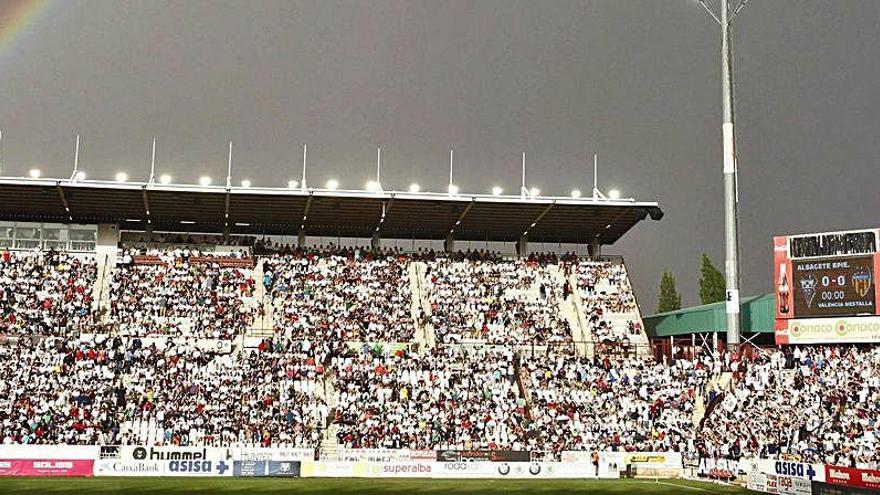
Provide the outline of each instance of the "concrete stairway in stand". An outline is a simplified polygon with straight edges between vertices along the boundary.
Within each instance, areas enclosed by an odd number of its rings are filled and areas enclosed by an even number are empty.
[[[567,298],[560,301],[558,309],[560,316],[567,321],[572,332],[572,339],[575,344],[575,349],[578,356],[585,356],[592,357],[591,351],[593,346],[587,343],[591,340],[590,332],[585,320],[581,315],[577,301],[578,297],[576,292],[571,284],[571,281],[566,279],[560,265],[548,265],[548,271],[555,282],[561,287],[567,282],[572,289]]]
[[[255,315],[253,323],[247,333],[247,337],[266,338],[274,335],[274,301],[270,295],[267,295],[265,286],[263,282],[264,272],[262,263],[258,259],[252,275],[255,282],[254,300],[255,308]],[[259,308],[263,308],[263,315],[259,314]]]
[[[318,392],[318,397],[323,399],[328,407],[328,415],[320,446],[320,460],[339,460],[339,447],[337,438],[338,428],[334,421],[336,412],[338,405],[338,394],[335,388],[335,373],[328,363],[325,368],[325,372],[323,376],[324,385],[323,390]]]
[[[408,267],[408,276],[410,285],[411,299],[411,314],[416,327],[415,340],[421,347],[432,348],[436,346],[436,340],[434,330],[427,317],[431,315],[431,310],[426,285],[427,265],[423,262],[411,262]],[[425,321],[421,321],[420,314],[426,315]]]
[[[573,309],[577,322],[577,326],[572,327],[574,340],[579,343],[577,347],[579,355],[593,358],[596,352],[595,339],[592,332],[586,312],[586,310],[577,287],[577,277],[573,272],[567,279],[570,285],[572,291],[568,298]]]

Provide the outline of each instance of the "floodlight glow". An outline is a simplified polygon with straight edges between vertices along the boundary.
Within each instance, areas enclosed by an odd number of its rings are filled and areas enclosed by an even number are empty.
[[[409,192],[412,193],[418,193],[420,190],[420,185],[416,183],[412,183],[409,187]]]
[[[172,180],[171,176],[167,174],[164,174],[160,176],[159,181],[161,184],[170,184]]]
[[[118,182],[125,182],[129,179],[128,178],[127,174],[124,172],[118,172],[115,176],[115,180]]]
[[[503,193],[503,189],[499,186],[494,186],[492,189],[492,195],[495,196],[499,196]]]
[[[241,181],[241,187],[246,188],[252,187],[251,186],[251,181],[247,179],[245,179]]]
[[[211,178],[207,176],[202,176],[199,180],[199,184],[202,186],[209,186],[211,183]]]
[[[41,175],[41,171],[38,169],[34,168],[29,170],[29,177],[33,179],[38,179]]]
[[[450,184],[448,188],[448,192],[450,195],[454,195],[458,194],[459,190],[458,186],[454,185],[455,184]]]
[[[294,180],[290,180],[287,184],[287,186],[289,189],[293,189],[297,188],[299,184],[298,181]]]
[[[329,179],[326,184],[326,188],[329,190],[336,190],[339,186],[339,185],[338,181],[334,179]]]
[[[576,199],[581,197],[581,191],[578,189],[573,189],[571,192],[571,197]]]
[[[371,180],[366,183],[366,190],[373,192],[377,192],[381,190],[381,185],[376,181]]]
[[[615,200],[620,198],[620,191],[616,189],[613,189],[609,190],[608,195],[609,199]]]
[[[85,180],[86,176],[86,173],[82,171],[80,171],[75,175],[75,179],[78,180]]]
[[[540,193],[540,189],[539,189],[536,187],[532,187],[529,191],[529,193],[530,197],[535,198],[537,198],[538,197]]]

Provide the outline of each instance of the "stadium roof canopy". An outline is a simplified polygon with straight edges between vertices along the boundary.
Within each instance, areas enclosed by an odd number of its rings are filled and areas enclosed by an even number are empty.
[[[533,199],[510,196],[424,193],[347,191],[168,185],[126,182],[82,181],[47,179],[0,178],[0,220],[89,224],[94,223],[119,223],[122,229],[143,230],[149,225],[155,231],[222,233],[226,227],[231,234],[298,234],[301,228],[308,236],[370,237],[377,233],[384,238],[444,239],[449,235],[459,240],[516,241],[522,236],[533,242],[588,243],[597,236],[601,244],[612,244],[637,223],[648,217],[658,221],[664,215],[657,203],[625,199],[542,197]]]
[[[669,312],[652,315],[642,318],[646,331],[650,337],[664,337],[695,334],[696,333],[726,333],[726,303],[722,301],[717,303],[691,307]],[[775,318],[775,298],[773,294],[745,297],[740,300],[740,309],[742,329],[742,333],[773,333]]]

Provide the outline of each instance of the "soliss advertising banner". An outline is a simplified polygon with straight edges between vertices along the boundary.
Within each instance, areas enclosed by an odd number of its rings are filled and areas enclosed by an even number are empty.
[[[78,459],[71,460],[65,459],[2,459],[0,462],[0,476],[92,476],[94,461]]]

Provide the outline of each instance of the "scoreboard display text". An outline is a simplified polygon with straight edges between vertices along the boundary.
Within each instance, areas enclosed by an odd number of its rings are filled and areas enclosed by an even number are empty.
[[[799,317],[843,316],[865,314],[876,315],[874,256],[849,256],[832,258],[797,260],[792,260],[792,294],[794,313]]]

